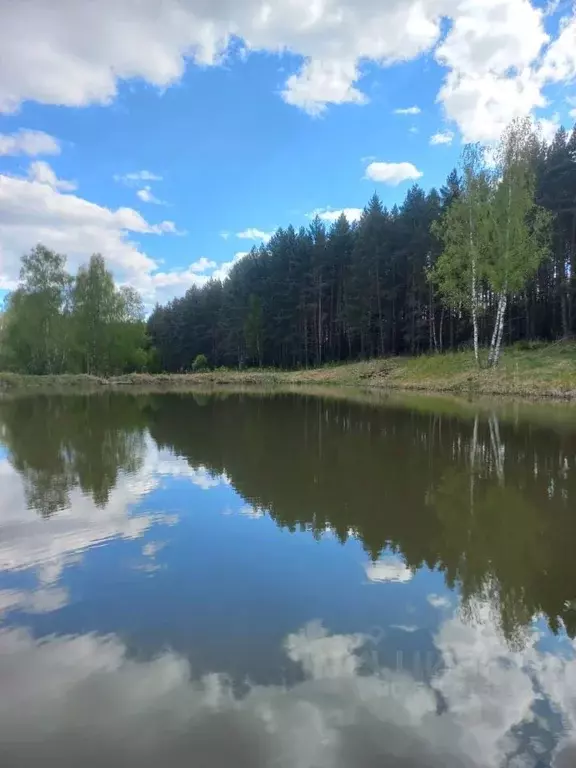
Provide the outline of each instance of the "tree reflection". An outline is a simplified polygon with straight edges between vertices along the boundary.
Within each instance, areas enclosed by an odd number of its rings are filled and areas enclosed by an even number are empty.
[[[150,414],[150,432],[161,446],[168,446],[194,466],[203,465],[216,473],[226,472],[238,492],[252,505],[266,509],[277,524],[293,531],[303,527],[318,536],[329,528],[343,543],[351,533],[359,538],[370,557],[377,559],[385,547],[401,555],[412,570],[424,565],[442,570],[449,585],[459,587],[467,611],[475,598],[489,599],[510,642],[520,642],[531,618],[544,612],[554,632],[564,623],[571,636],[576,636],[576,613],[571,604],[576,592],[576,564],[571,543],[576,533],[576,521],[569,504],[574,497],[576,441],[573,435],[524,423],[501,423],[496,414],[463,419],[447,414],[423,414],[407,409],[353,404],[287,395],[263,398],[244,396],[211,399],[200,408],[183,395],[156,398]]]
[[[473,611],[475,599],[489,600],[509,641],[521,642],[524,629],[535,615],[545,614],[554,632],[564,624],[572,637],[576,636],[576,560],[573,554],[576,520],[571,504],[576,496],[576,436],[564,430],[499,420],[496,414],[464,418],[446,413],[423,413],[411,409],[279,394],[266,397],[250,395],[213,396],[108,394],[95,396],[33,397],[0,401],[0,430],[11,462],[24,479],[28,504],[47,516],[68,505],[69,491],[78,486],[103,507],[121,472],[138,472],[144,459],[147,429],[160,448],[170,448],[193,467],[227,475],[235,489],[253,509],[266,510],[278,525],[292,531],[304,529],[319,537],[329,530],[343,543],[353,534],[375,562],[385,549],[398,554],[412,571],[424,565],[442,571],[449,586],[460,588],[465,610]]]
[[[28,506],[37,510],[43,516],[48,517],[69,505],[69,492],[77,487],[91,496],[97,506],[104,507],[108,502],[110,491],[115,487],[120,472],[137,472],[142,464],[145,452],[145,418],[142,413],[142,402],[131,396],[103,394],[90,396],[37,396],[0,400],[0,424],[2,440],[8,451],[9,460],[22,477]]]

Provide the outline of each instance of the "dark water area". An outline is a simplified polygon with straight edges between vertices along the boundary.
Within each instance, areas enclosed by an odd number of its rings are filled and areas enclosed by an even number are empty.
[[[0,399],[0,766],[212,767],[338,768],[384,766],[407,768],[566,768],[576,765],[576,418],[571,407],[529,411],[411,401],[354,402],[290,394],[109,394],[82,396],[29,396]]]

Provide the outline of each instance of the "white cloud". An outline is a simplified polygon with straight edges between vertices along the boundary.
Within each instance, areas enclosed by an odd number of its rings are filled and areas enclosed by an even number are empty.
[[[58,179],[55,173],[49,164],[44,161],[35,161],[30,164],[28,171],[28,178],[32,181],[47,185],[55,190],[66,191],[73,191],[77,188],[77,184],[72,181]]]
[[[413,578],[413,573],[403,561],[399,557],[392,556],[381,559],[374,563],[369,563],[365,565],[365,570],[368,580],[375,582],[397,582],[404,583],[409,581]]]
[[[206,271],[217,267],[217,263],[204,257],[202,257],[197,261],[190,265],[191,271],[201,273]]]
[[[394,113],[400,115],[417,115],[421,113],[420,107],[416,106],[412,106],[407,108],[398,108],[394,110]]]
[[[447,117],[454,120],[457,124],[465,141],[493,142],[499,138],[505,128],[514,118],[531,113],[534,108],[546,106],[546,101],[541,93],[541,89],[529,70],[515,77],[504,77],[491,73],[480,75],[459,74],[454,72],[448,75],[438,97],[439,101],[443,102]]]
[[[422,177],[423,173],[416,168],[412,163],[406,162],[395,163],[379,162],[371,162],[366,169],[365,178],[378,182],[382,182],[390,185],[395,186],[406,180],[415,180]]]
[[[323,221],[330,223],[334,223],[339,219],[342,214],[346,217],[349,223],[358,222],[364,210],[360,208],[349,208],[337,209],[325,208],[323,209],[316,209],[306,216],[313,219],[317,216]]]
[[[560,35],[551,43],[544,56],[538,75],[541,80],[547,82],[565,82],[573,80],[576,76],[576,15],[563,19],[560,26]]]
[[[560,127],[561,123],[559,114],[555,114],[550,118],[540,118],[535,121],[536,128],[538,129],[541,136],[545,143],[549,145],[553,140],[556,133]]]
[[[448,118],[456,121],[465,141],[494,141],[513,118],[530,113],[536,108],[545,106],[546,102],[541,90],[546,78],[537,74],[539,56],[548,39],[543,22],[543,11],[526,0],[471,0],[458,4],[450,30],[436,52],[436,59],[450,70],[437,97],[444,107]]]
[[[26,155],[30,156],[45,155],[54,155],[60,153],[60,145],[57,139],[42,131],[21,129],[11,134],[0,134],[0,156],[13,155]]]
[[[452,144],[454,136],[453,132],[449,131],[439,132],[431,136],[430,141],[430,145],[448,145]]]
[[[120,2],[105,1],[105,13],[90,0],[54,4],[44,0],[27,0],[25,11],[21,2],[0,3],[0,45],[4,64],[0,73],[0,111],[15,111],[23,101],[79,106],[96,103],[106,104],[116,97],[119,82],[138,78],[162,90],[180,80],[189,61],[204,66],[220,64],[230,53],[232,41],[242,41],[241,57],[253,52],[289,53],[302,58],[279,91],[284,100],[313,114],[322,113],[328,104],[365,103],[368,98],[361,88],[362,64],[369,61],[383,66],[412,59],[435,48],[437,61],[447,69],[445,82],[438,96],[448,118],[455,121],[466,140],[493,140],[510,119],[545,104],[541,88],[548,82],[566,82],[576,72],[576,16],[566,17],[550,46],[544,24],[545,14],[551,11],[527,0],[389,0],[384,4],[368,0],[327,0],[310,4],[307,0],[245,0],[233,3],[229,0],[177,0],[159,5],[151,0]],[[414,107],[404,107],[399,112],[414,114]],[[130,28],[130,38],[117,31]]]
[[[163,201],[154,196],[154,194],[152,193],[150,185],[147,185],[140,189],[136,193],[137,197],[142,201],[146,203],[156,204],[163,205],[164,203]]]
[[[314,5],[302,0],[280,0],[273,4],[258,0],[233,3],[229,0],[207,3],[200,0],[187,0],[159,5],[151,0],[135,3],[106,3],[106,13],[98,12],[92,0],[79,0],[61,7],[44,0],[29,0],[25,14],[18,3],[2,3],[0,15],[0,44],[4,64],[0,78],[0,111],[14,111],[25,100],[80,107],[92,103],[108,104],[116,95],[119,81],[139,78],[161,89],[181,80],[188,59],[202,65],[216,65],[225,57],[231,38],[242,39],[245,51],[288,52],[304,57],[299,73],[289,76],[282,93],[284,99],[313,113],[321,112],[327,103],[363,102],[367,99],[355,86],[361,60],[372,60],[383,64],[410,59],[431,48],[440,34],[441,3],[424,4],[415,0],[391,0],[384,4],[366,0],[336,0]],[[117,31],[130,28],[129,39]]]
[[[266,232],[253,227],[250,227],[240,232],[236,233],[236,237],[241,239],[260,240],[267,242],[272,236],[273,232]]]
[[[132,172],[121,175],[116,173],[113,177],[115,181],[129,185],[139,184],[144,181],[161,181],[163,177],[147,170],[139,170],[141,171]]]
[[[203,284],[209,277],[199,274],[197,269],[160,272],[156,261],[148,256],[134,238],[143,235],[182,234],[172,221],[163,221],[157,224],[148,223],[136,210],[129,208],[108,209],[73,194],[64,194],[62,190],[71,188],[72,182],[59,181],[48,164],[37,161],[30,166],[30,178],[26,179],[0,174],[0,288],[13,289],[18,276],[21,256],[39,242],[69,256],[68,267],[73,272],[95,252],[102,253],[117,279],[130,284],[140,291],[149,306],[157,300],[164,301],[177,293],[183,293],[191,284]]]
[[[324,112],[328,104],[336,104],[349,103],[364,104],[368,100],[365,94],[352,85],[360,77],[356,61],[326,60],[307,60],[297,74],[289,77],[282,95],[286,103],[300,107],[311,115],[316,116]]]
[[[221,263],[218,267],[212,274],[212,278],[223,281],[227,278],[232,268],[240,261],[247,256],[249,252],[237,252],[234,256],[232,260],[228,262]]]

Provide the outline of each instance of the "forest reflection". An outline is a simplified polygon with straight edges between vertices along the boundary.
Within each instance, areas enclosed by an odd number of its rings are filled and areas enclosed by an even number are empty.
[[[0,400],[0,438],[10,463],[22,477],[28,506],[47,518],[68,506],[70,491],[77,486],[103,507],[122,473],[139,475],[152,437],[159,449],[168,449],[195,469],[206,468],[213,476],[226,475],[233,487],[253,509],[264,510],[282,529],[307,531],[319,538],[329,529],[343,544],[351,535],[359,539],[370,558],[376,562],[385,549],[398,554],[412,572],[423,566],[441,570],[448,585],[461,593],[464,613],[480,601],[489,601],[509,642],[520,643],[532,618],[543,613],[554,633],[564,625],[571,638],[576,636],[576,563],[573,553],[576,523],[573,507],[575,478],[576,432],[522,420],[518,422],[500,418],[497,411],[466,416],[383,403],[378,406],[295,395],[136,395],[110,394],[94,396],[36,396]]]

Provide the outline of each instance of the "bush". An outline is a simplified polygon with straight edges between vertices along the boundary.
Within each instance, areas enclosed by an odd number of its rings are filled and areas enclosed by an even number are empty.
[[[209,368],[208,359],[204,354],[200,354],[196,356],[196,357],[192,365],[192,371],[196,373],[196,372],[200,372],[207,371]]]

